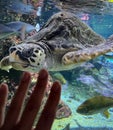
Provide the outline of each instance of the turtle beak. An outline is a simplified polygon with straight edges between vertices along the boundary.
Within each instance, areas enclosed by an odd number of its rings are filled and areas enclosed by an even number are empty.
[[[29,63],[25,61],[22,61],[16,53],[18,51],[13,51],[13,52],[9,54],[9,60],[12,65],[13,68],[18,70],[22,70],[30,65],[29,64]]]
[[[0,69],[5,70],[5,71],[9,72],[9,71],[12,67],[12,66],[9,60],[9,56],[7,56],[3,58],[0,62]]]

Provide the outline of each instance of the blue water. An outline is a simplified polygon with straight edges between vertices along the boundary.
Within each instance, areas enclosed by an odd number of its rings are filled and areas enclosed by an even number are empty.
[[[113,15],[107,14],[109,15],[105,14],[105,15],[88,14],[89,20],[82,20],[87,24],[96,32],[106,38],[107,38],[111,35],[113,34]],[[85,15],[87,14],[81,14],[83,15],[79,16],[81,18]]]
[[[108,38],[112,33],[113,35],[113,15],[92,15],[91,17],[90,15],[89,25],[94,31],[106,38]]]

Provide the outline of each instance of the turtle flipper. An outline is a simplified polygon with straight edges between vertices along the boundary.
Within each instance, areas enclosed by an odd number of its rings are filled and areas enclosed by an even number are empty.
[[[113,50],[113,40],[111,43],[111,40],[108,40],[105,44],[101,44],[91,48],[87,48],[83,50],[74,51],[66,53],[62,58],[62,64],[66,65],[70,65],[84,62],[88,61],[95,58],[108,52],[112,52]]]
[[[9,60],[9,56],[7,56],[3,58],[0,62],[0,69],[5,70],[8,72],[10,71],[8,70],[12,68],[12,66]]]
[[[108,37],[107,42],[113,42],[113,34]]]

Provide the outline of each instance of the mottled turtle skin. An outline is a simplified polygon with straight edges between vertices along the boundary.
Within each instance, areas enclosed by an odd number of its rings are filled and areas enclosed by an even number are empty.
[[[13,68],[18,70],[35,72],[42,68],[45,68],[51,71],[67,70],[75,68],[83,62],[87,61],[96,57],[100,55],[102,55],[113,50],[113,42],[112,37],[108,40],[107,41],[102,37],[94,32],[91,28],[84,23],[72,13],[63,12],[59,12],[59,13],[54,14],[47,22],[39,32],[28,39],[21,44],[11,47],[9,51],[9,56],[5,57],[1,60],[1,69],[9,70],[6,68],[8,67]]]
[[[64,10],[69,12],[73,12],[75,14],[85,13],[92,14],[112,14],[112,6],[112,2],[108,2],[108,0],[53,0],[53,1],[55,4],[59,9],[64,11]],[[109,8],[110,6],[111,8]]]

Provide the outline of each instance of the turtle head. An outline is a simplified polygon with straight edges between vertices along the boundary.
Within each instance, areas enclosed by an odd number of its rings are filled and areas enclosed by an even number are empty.
[[[9,54],[8,58],[4,58],[2,60],[1,65],[2,65],[1,68],[1,69],[3,68],[4,70],[4,65],[3,67],[2,63],[5,63],[4,60],[8,59],[7,60],[10,64],[11,65],[13,66],[11,67],[17,70],[28,71],[33,72],[37,71],[42,68],[44,67],[45,69],[46,65],[46,61],[45,60],[47,57],[46,53],[45,48],[42,47],[41,44],[38,45],[31,42],[32,43],[28,42],[30,43],[24,43],[14,46],[12,46],[9,50]]]

